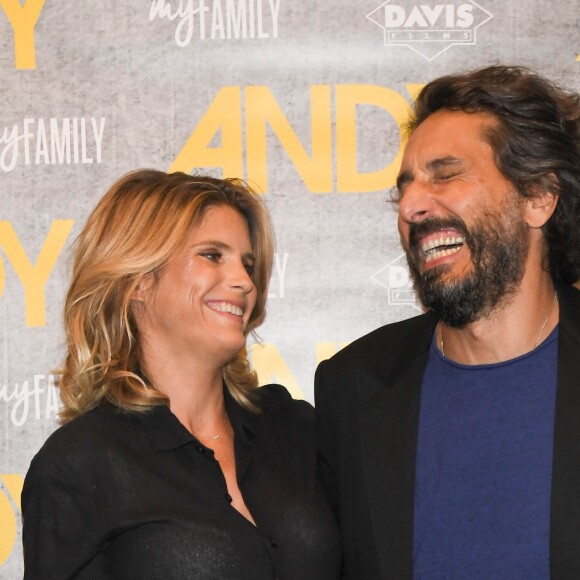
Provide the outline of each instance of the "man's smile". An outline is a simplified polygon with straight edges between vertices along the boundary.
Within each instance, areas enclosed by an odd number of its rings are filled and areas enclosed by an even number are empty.
[[[441,232],[437,232],[432,235],[430,235],[421,240],[421,249],[424,255],[426,264],[436,259],[453,254],[460,250],[463,245],[465,240],[463,236],[457,233]]]

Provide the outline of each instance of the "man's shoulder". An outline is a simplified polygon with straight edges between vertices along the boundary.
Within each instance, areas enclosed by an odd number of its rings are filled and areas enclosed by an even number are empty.
[[[339,366],[346,365],[350,367],[357,364],[358,360],[363,366],[374,360],[382,360],[387,356],[397,356],[404,351],[429,341],[437,321],[436,317],[432,311],[424,314],[383,326],[354,341],[340,351],[329,360],[332,366]]]
[[[351,388],[354,384],[372,386],[379,381],[381,385],[393,384],[399,377],[404,376],[410,371],[424,365],[438,317],[430,312],[425,314],[381,327],[353,342],[328,360],[321,362],[316,371],[315,384],[315,397],[318,406],[322,400],[333,400],[335,405],[342,406],[352,404],[351,396],[358,390]]]
[[[560,305],[560,330],[573,338],[576,342],[580,342],[580,289],[574,286],[558,285],[558,293]]]
[[[567,310],[571,311],[569,314],[575,315],[575,321],[579,318],[578,306],[580,303],[580,288],[574,285],[562,285],[557,285],[557,289],[561,305],[563,305],[566,312],[568,314]]]

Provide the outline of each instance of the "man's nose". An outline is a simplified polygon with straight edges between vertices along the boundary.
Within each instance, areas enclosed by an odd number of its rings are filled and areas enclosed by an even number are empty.
[[[416,223],[424,220],[433,214],[436,203],[432,193],[431,188],[428,183],[424,183],[416,181],[407,184],[399,202],[399,218],[407,223]]]

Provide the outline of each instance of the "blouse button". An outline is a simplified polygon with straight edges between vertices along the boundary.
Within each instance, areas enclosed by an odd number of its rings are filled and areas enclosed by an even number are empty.
[[[269,541],[272,547],[276,548],[278,545],[278,544],[275,538],[270,536]]]
[[[232,496],[228,493],[226,493],[225,496],[226,499],[230,504],[233,500]]]

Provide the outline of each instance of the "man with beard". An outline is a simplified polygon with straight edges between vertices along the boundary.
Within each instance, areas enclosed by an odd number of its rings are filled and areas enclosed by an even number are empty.
[[[426,85],[416,101],[395,195],[399,211],[399,229],[416,292],[427,312],[416,318],[385,326],[360,339],[318,367],[315,392],[319,426],[319,465],[326,490],[341,527],[344,554],[343,577],[351,580],[580,579],[580,292],[573,286],[580,277],[580,98],[524,68],[496,66],[482,70],[440,78]]]

